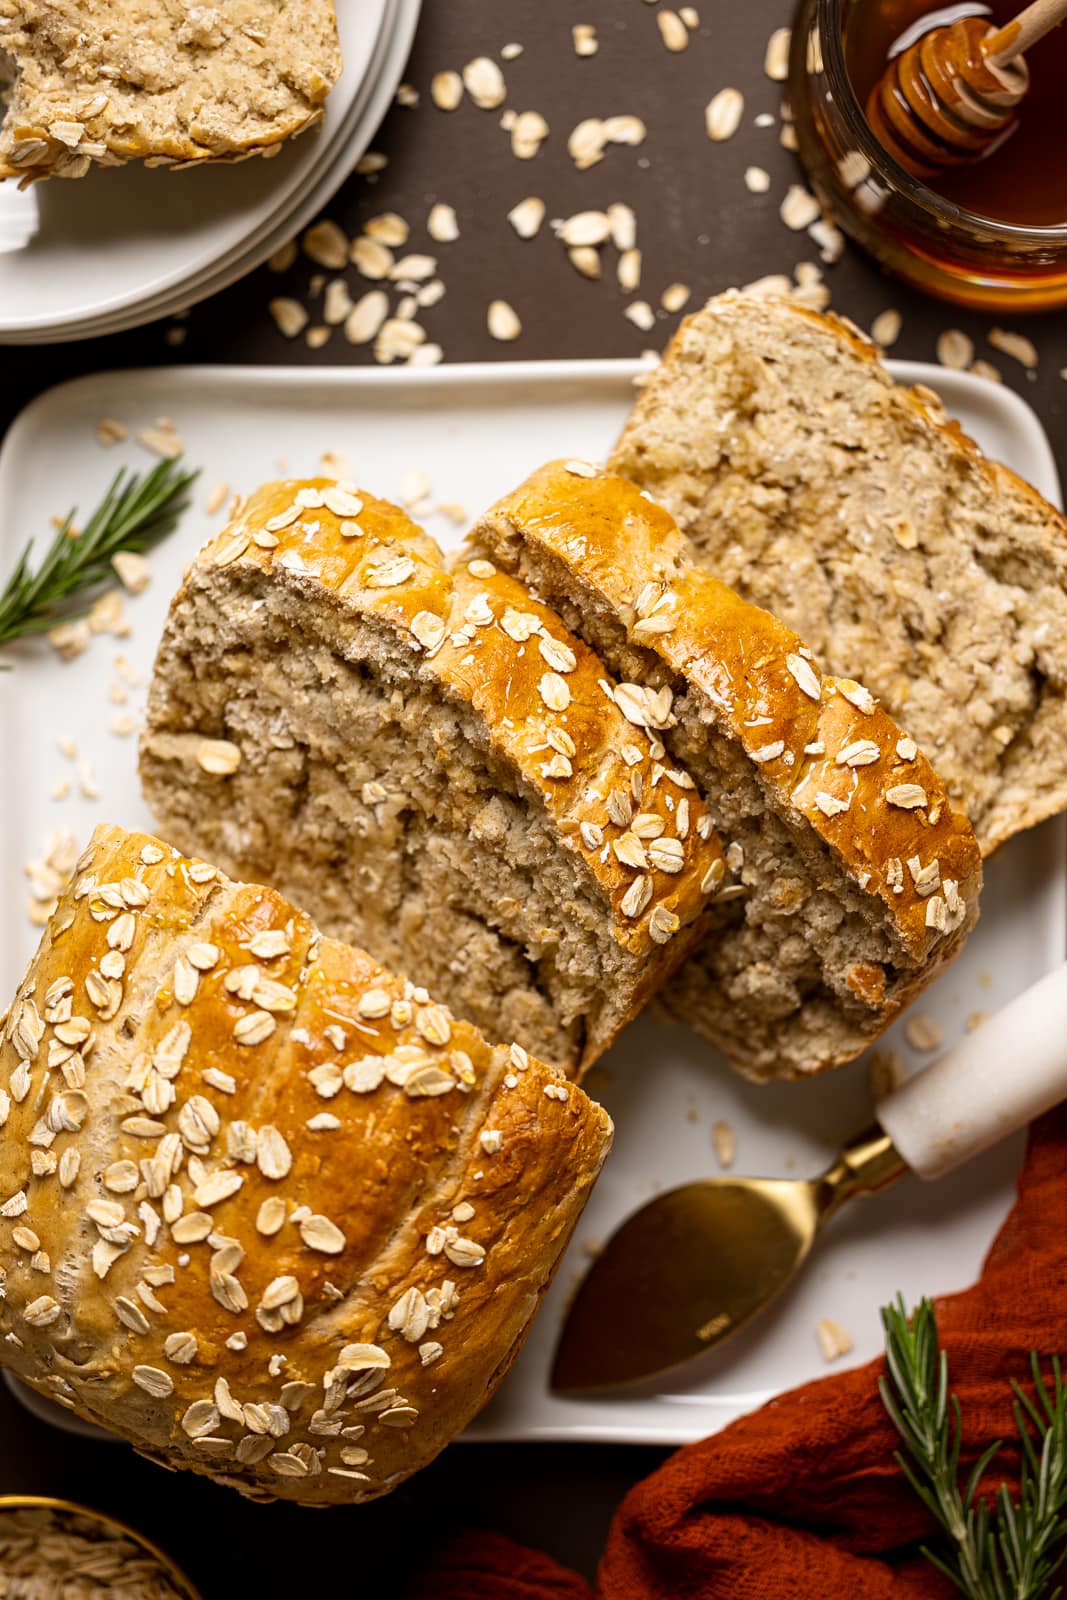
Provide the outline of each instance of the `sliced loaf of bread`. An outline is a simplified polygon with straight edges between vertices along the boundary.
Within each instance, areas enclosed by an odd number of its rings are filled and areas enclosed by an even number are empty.
[[[788,626],[740,598],[696,564],[671,515],[623,479],[576,461],[549,464],[489,511],[472,533],[473,548],[519,576],[598,652],[621,683],[603,692],[662,738],[670,758],[690,770],[709,808],[735,879],[720,895],[713,931],[662,994],[666,1007],[722,1048],[736,1066],[756,1077],[800,1076],[846,1061],[861,1051],[958,950],[976,917],[982,865],[975,835],[923,755],[858,682],[823,676],[809,651]]]
[[[140,761],[145,793],[165,836],[182,850],[206,855],[234,874],[264,879],[308,908],[326,933],[359,944],[439,997],[497,1041],[517,1040],[540,1058],[579,1073],[590,1065],[696,941],[706,896],[723,878],[722,850],[690,777],[666,759],[657,733],[633,723],[603,688],[604,666],[549,610],[484,559],[447,571],[440,549],[395,506],[327,479],[268,484],[195,559],[169,612],[152,683]],[[620,840],[633,838],[645,864],[635,871]]]
[[[185,165],[276,153],[282,142],[321,120],[325,98],[341,72],[341,55],[332,0],[226,0],[226,4],[188,4],[186,0],[0,0],[0,49],[13,61],[15,77],[0,135],[0,178],[82,177],[95,165],[114,166],[142,159],[151,165]]]
[[[1011,471],[985,458],[929,391],[896,385],[870,343],[842,321],[779,300],[729,293],[685,320],[660,365],[643,389],[608,464],[667,505],[690,540],[695,557],[724,582],[795,627],[832,673],[860,676],[930,756],[954,801],[967,810],[986,854],[1013,834],[1067,808],[1067,520]]]

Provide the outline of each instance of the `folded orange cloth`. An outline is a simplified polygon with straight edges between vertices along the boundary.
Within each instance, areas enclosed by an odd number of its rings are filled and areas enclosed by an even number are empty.
[[[472,1532],[453,1538],[410,1592],[410,1600],[796,1600],[927,1600],[957,1593],[918,1552],[917,1543],[936,1536],[934,1525],[892,1460],[898,1441],[879,1400],[877,1381],[883,1363],[877,1362],[794,1390],[701,1443],[682,1449],[629,1493],[616,1515],[594,1589],[555,1562],[495,1535]],[[1028,1378],[1030,1350],[1046,1355],[1067,1349],[1067,1109],[1062,1108],[1034,1125],[1015,1203],[973,1288],[936,1302],[940,1332],[963,1415],[962,1469],[968,1470],[990,1442],[1015,1437],[1010,1380]],[[1014,1474],[1017,1457],[1006,1449],[997,1466]]]

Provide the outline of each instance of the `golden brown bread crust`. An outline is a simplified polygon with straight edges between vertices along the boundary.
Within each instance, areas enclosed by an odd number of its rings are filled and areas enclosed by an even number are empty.
[[[611,1143],[606,1113],[519,1049],[497,1048],[357,950],[320,938],[307,918],[270,889],[234,883],[145,836],[99,827],[53,917],[0,1035],[0,1360],[48,1397],[117,1432],[166,1465],[189,1467],[250,1494],[326,1505],[379,1496],[433,1457],[486,1400],[511,1361]]]
[[[690,778],[667,762],[657,736],[627,719],[605,690],[606,673],[600,660],[519,582],[483,561],[448,568],[439,548],[398,506],[320,477],[267,484],[252,495],[229,526],[203,548],[193,565],[201,569],[253,565],[278,583],[314,589],[315,600],[338,616],[370,616],[387,625],[411,660],[412,675],[471,706],[482,720],[491,751],[545,810],[563,846],[580,861],[608,903],[615,941],[640,963],[624,1015],[633,1016],[700,937],[709,881],[722,877],[722,849]],[[639,874],[648,891],[634,899],[635,870],[619,860],[612,846],[628,832],[627,820],[612,823],[604,803],[613,795],[626,796],[626,806],[678,841],[677,856]],[[194,762],[203,736],[178,730],[157,662],[142,752]],[[619,1030],[599,1031],[593,1023],[578,1068],[585,1070]],[[183,605],[189,578],[171,608]],[[221,805],[227,780],[219,778]]]
[[[768,613],[746,602],[690,560],[686,541],[669,514],[626,480],[579,463],[553,462],[531,475],[519,489],[496,504],[474,529],[471,543],[534,579],[555,564],[593,609],[626,631],[622,665],[642,683],[669,684],[698,696],[702,717],[742,748],[757,768],[772,810],[805,820],[856,888],[881,901],[886,921],[916,969],[912,977],[886,996],[882,969],[853,967],[848,986],[886,1027],[902,1006],[957,949],[976,918],[982,866],[977,841],[964,815],[953,808],[928,761],[857,682],[824,677],[798,637]],[[934,891],[919,866],[937,859]],[[549,599],[565,591],[562,578],[548,581]],[[522,566],[523,546],[542,558]]]
[[[783,808],[796,808],[855,878],[870,874],[863,887],[879,896],[912,955],[924,960],[947,931],[936,924],[943,895],[921,897],[907,872],[899,894],[895,867],[916,855],[939,858],[942,881],[954,880],[972,922],[981,881],[981,860],[968,820],[948,802],[942,784],[921,751],[902,757],[897,746],[907,737],[854,681],[821,677],[802,641],[771,614],[747,602],[690,561],[685,540],[671,515],[626,480],[604,471],[587,478],[554,461],[531,475],[518,490],[497,503],[471,538],[500,551],[500,540],[482,529],[500,522],[560,557],[613,606],[626,626],[630,640],[705,694],[750,757],[757,754],[762,775]],[[837,761],[840,752],[861,739],[877,745],[877,759],[854,765]],[[641,619],[653,614],[674,619],[667,631],[641,630]],[[818,797],[850,802],[845,810],[828,815]],[[919,786],[923,799],[916,807],[910,794],[893,798],[900,786]],[[800,685],[807,664],[815,675],[815,695]],[[953,934],[963,920],[951,916]]]

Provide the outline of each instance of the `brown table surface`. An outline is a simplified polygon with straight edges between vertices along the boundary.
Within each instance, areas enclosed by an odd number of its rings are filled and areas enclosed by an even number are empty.
[[[659,310],[655,330],[644,334],[625,319],[610,250],[603,282],[579,277],[547,225],[533,242],[520,242],[505,219],[508,210],[528,194],[544,198],[549,219],[623,200],[635,209],[644,269],[639,295],[655,306],[668,283],[688,284],[695,304],[712,292],[819,258],[809,238],[789,231],[777,216],[781,198],[800,174],[774,128],[755,127],[757,114],[778,111],[782,89],[763,74],[763,54],[771,29],[790,21],[787,0],[695,0],[701,18],[684,53],[668,53],[660,39],[654,6],[639,0],[426,0],[407,79],[421,95],[418,108],[394,107],[374,142],[389,164],[375,179],[352,176],[326,210],[352,236],[374,214],[396,210],[412,224],[408,249],[435,254],[447,293],[419,318],[449,361],[633,355],[664,342],[678,319]],[[460,1445],[382,1503],[327,1514],[254,1506],[204,1480],[162,1473],[122,1447],[90,1444],[55,1433],[26,1414],[0,1388],[0,1490],[62,1495],[111,1510],[157,1537],[187,1568],[206,1596],[292,1594],[297,1583],[388,1600],[440,1536],[467,1522],[493,1527],[540,1545],[591,1575],[613,1507],[629,1485],[653,1467],[660,1453],[625,1447]],[[278,334],[267,308],[277,294],[308,301],[318,268],[303,256],[282,275],[264,268],[190,313],[181,344],[162,322],[103,340],[0,354],[0,422],[5,424],[39,390],[84,371],[167,362],[358,362],[372,360],[369,349],[349,345],[338,328],[319,351]],[[1067,315],[1022,320],[975,315],[920,298],[852,250],[826,271],[835,307],[866,327],[879,311],[896,306],[905,321],[894,355],[933,361],[940,332],[959,327],[1037,409],[1067,470]],[[452,115],[429,101],[430,77],[516,41],[522,55],[503,64],[509,108],[541,111],[551,131],[536,160],[518,162],[495,114],[466,103]],[[583,118],[621,113],[642,117],[649,135],[639,148],[611,147],[600,164],[578,172],[565,153],[567,133]],[[745,92],[745,121],[729,143],[712,144],[704,132],[704,107],[714,92],[729,85]],[[985,336],[997,322],[1030,335],[1042,353],[1036,375],[987,345]],[[503,345],[487,335],[486,306],[497,296],[512,303],[524,324],[519,340]],[[462,236],[437,246],[425,234],[426,214],[436,200],[454,205]],[[601,48],[593,58],[576,58],[569,31],[576,21],[595,24]],[[742,175],[753,164],[771,173],[767,195],[749,194]],[[354,297],[368,288],[351,268],[347,275]]]

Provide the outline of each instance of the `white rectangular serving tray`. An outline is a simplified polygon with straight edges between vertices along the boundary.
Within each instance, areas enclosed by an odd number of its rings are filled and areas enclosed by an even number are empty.
[[[164,416],[172,419],[202,477],[181,530],[152,557],[153,582],[145,594],[127,602],[130,638],[96,637],[89,652],[63,665],[42,642],[9,650],[14,672],[0,674],[0,885],[6,912],[0,923],[0,995],[10,995],[39,935],[27,920],[24,867],[52,828],[66,827],[83,841],[98,820],[151,827],[137,784],[135,739],[110,733],[115,657],[124,653],[142,679],[127,708],[138,715],[167,604],[193,551],[224,519],[203,509],[210,488],[221,481],[244,493],[271,476],[314,473],[325,450],[346,458],[351,476],[376,493],[397,498],[414,470],[426,473],[434,503],[460,503],[470,517],[552,455],[603,457],[625,417],[641,362],[603,361],[444,367],[428,370],[191,367],[97,375],[65,384],[41,396],[16,420],[0,452],[0,574],[7,571],[27,537],[48,537],[51,521],[76,503],[86,512],[121,463],[149,464],[134,432]],[[813,1173],[872,1116],[865,1060],[809,1083],[757,1087],[734,1076],[708,1047],[684,1030],[647,1016],[636,1022],[587,1082],[616,1120],[616,1146],[524,1351],[495,1400],[466,1436],[480,1440],[562,1439],[677,1444],[704,1436],[785,1389],[826,1372],[814,1332],[821,1317],[834,1316],[855,1341],[849,1361],[865,1361],[881,1347],[878,1309],[901,1290],[909,1301],[971,1283],[1011,1200],[1023,1142],[1017,1138],[934,1186],[907,1179],[891,1192],[858,1204],[833,1224],[797,1285],[741,1340],[678,1372],[665,1387],[603,1400],[564,1401],[549,1394],[546,1376],[568,1296],[593,1252],[630,1210],[664,1187],[716,1173],[712,1123],[728,1121],[736,1137],[736,1171],[772,1176]],[[1067,955],[1067,832],[1059,820],[1013,842],[989,865],[981,922],[960,959],[914,1008],[939,1022],[948,1044],[976,1013],[996,1010]],[[929,384],[981,445],[1056,500],[1060,491],[1048,443],[1033,412],[1009,390],[941,368],[895,363],[897,377]],[[100,798],[82,798],[73,766],[56,747],[65,734],[91,766]],[[125,421],[132,441],[105,451],[96,441],[96,422],[104,416]],[[898,1023],[885,1038],[911,1070],[920,1063]],[[445,544],[455,544],[463,529],[435,513],[426,525]],[[53,783],[70,777],[72,796],[50,800]]]

